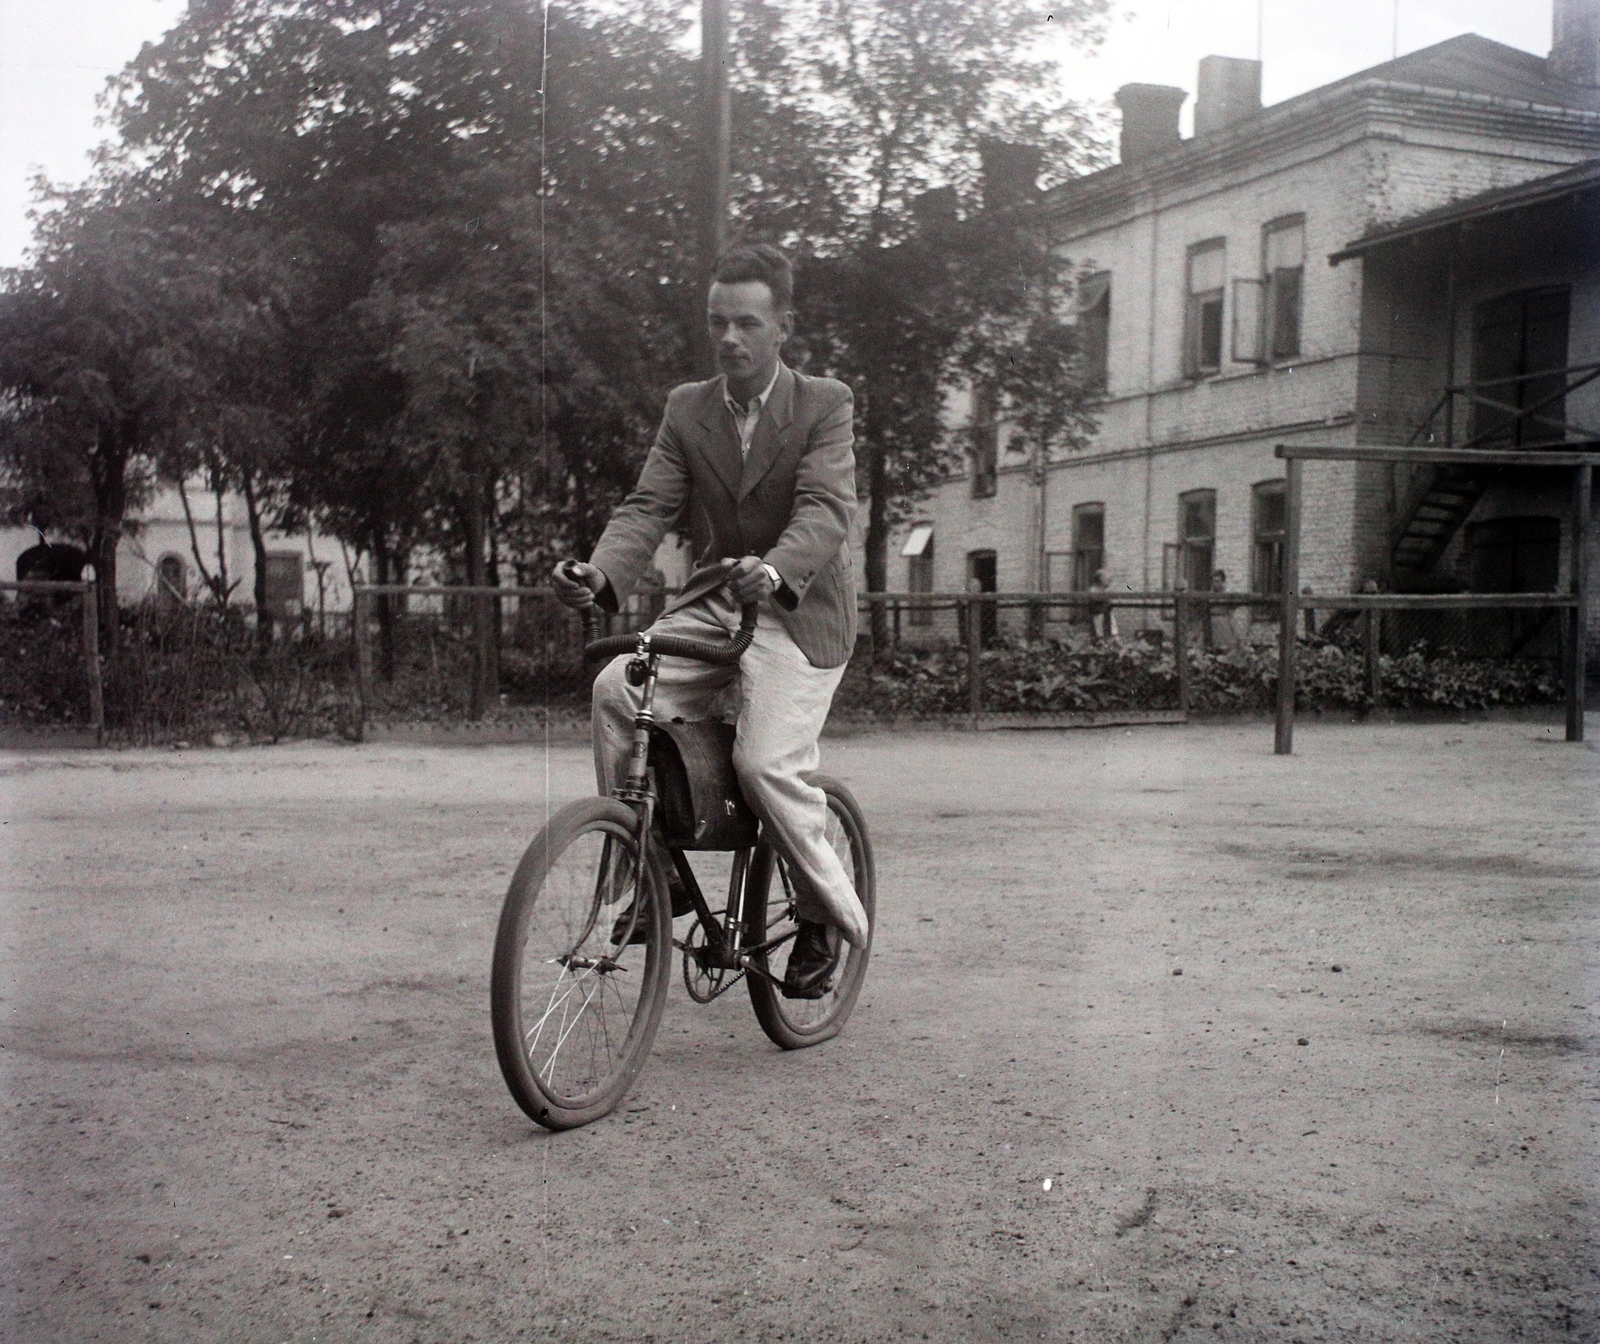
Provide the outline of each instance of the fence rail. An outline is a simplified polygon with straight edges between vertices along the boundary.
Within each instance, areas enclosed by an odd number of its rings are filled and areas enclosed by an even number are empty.
[[[1097,589],[1080,592],[1036,593],[907,592],[858,594],[863,633],[875,630],[881,641],[873,651],[957,646],[965,651],[965,706],[959,717],[974,729],[1022,720],[1023,716],[996,700],[984,678],[993,675],[983,651],[1003,636],[1076,635],[1094,641],[1114,635],[1144,639],[1170,651],[1175,682],[1173,703],[1155,713],[1164,721],[1182,721],[1192,712],[1198,696],[1192,666],[1196,650],[1269,649],[1282,638],[1277,621],[1285,601],[1279,594]],[[1404,654],[1420,643],[1467,656],[1516,656],[1530,635],[1512,616],[1544,610],[1571,614],[1578,599],[1570,593],[1446,594],[1302,593],[1295,595],[1295,635],[1330,634],[1357,645],[1364,662],[1365,700],[1376,707],[1383,699],[1383,655]],[[372,606],[379,597],[406,598],[414,621],[418,605],[471,630],[471,640],[483,629],[469,607],[534,603],[545,613],[555,610],[552,590],[542,587],[369,585],[356,589],[357,620],[353,621],[359,720],[363,728],[374,710]],[[656,588],[633,595],[624,611],[605,615],[608,635],[647,627],[674,593]],[[538,627],[545,651],[575,662],[583,639],[574,614]],[[1541,626],[1531,630],[1539,638],[1520,656],[1549,658],[1552,632]],[[468,719],[479,718],[483,710],[469,703]],[[1053,716],[1041,710],[1033,717],[1042,724]]]
[[[1584,739],[1588,587],[1587,555],[1594,466],[1600,463],[1594,444],[1576,445],[1565,450],[1486,450],[1475,448],[1422,449],[1417,447],[1278,445],[1274,454],[1285,462],[1285,525],[1283,591],[1281,600],[1275,753],[1292,754],[1297,664],[1296,632],[1303,611],[1315,606],[1349,608],[1371,614],[1383,610],[1464,610],[1488,608],[1541,609],[1564,612],[1562,667],[1566,692],[1566,740],[1576,742]],[[1507,467],[1563,467],[1571,470],[1572,565],[1568,592],[1505,594],[1347,594],[1309,598],[1298,592],[1304,486],[1303,466],[1306,461],[1398,462],[1448,466],[1466,463]]]

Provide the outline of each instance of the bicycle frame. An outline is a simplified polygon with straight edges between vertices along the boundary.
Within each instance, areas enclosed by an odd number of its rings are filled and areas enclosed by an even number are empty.
[[[752,890],[765,890],[770,882],[773,868],[777,867],[787,892],[790,882],[764,840],[752,849],[734,850],[727,907],[721,923],[711,910],[684,851],[664,845],[707,939],[703,949],[694,949],[682,940],[674,939],[674,947],[697,960],[701,966],[759,975],[780,989],[781,981],[755,962],[794,937],[794,930],[774,939],[746,945],[747,897]],[[633,809],[638,819],[638,846],[641,859],[634,874],[633,909],[643,909],[649,851],[657,844],[652,829],[657,800],[650,768],[652,730],[657,722],[653,706],[662,654],[651,649],[651,635],[642,632],[625,672],[630,684],[642,686],[640,705],[634,716],[634,730],[626,779],[612,788],[611,795]]]

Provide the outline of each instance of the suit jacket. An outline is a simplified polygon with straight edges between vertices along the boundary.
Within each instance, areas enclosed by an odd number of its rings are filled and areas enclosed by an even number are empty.
[[[670,393],[663,420],[636,487],[612,516],[589,561],[605,574],[618,601],[628,597],[670,527],[686,525],[699,550],[694,573],[667,610],[677,610],[715,589],[722,580],[721,560],[755,554],[774,566],[784,581],[774,598],[789,634],[814,667],[829,668],[845,663],[853,651],[856,632],[856,599],[848,534],[855,507],[852,393],[842,381],[798,375],[782,364],[742,462],[738,432],[724,399],[725,378],[681,385]]]

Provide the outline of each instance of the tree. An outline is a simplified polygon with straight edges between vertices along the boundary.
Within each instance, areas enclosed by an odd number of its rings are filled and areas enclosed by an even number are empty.
[[[129,511],[151,493],[158,463],[170,444],[175,409],[205,382],[190,336],[198,317],[215,303],[217,259],[205,235],[174,219],[163,203],[115,180],[59,195],[59,208],[45,216],[30,264],[5,271],[0,279],[0,392],[7,410],[0,422],[0,468],[5,474],[5,519],[61,529],[85,541],[96,574],[102,646],[113,656],[118,646],[117,549]]]
[[[787,226],[811,259],[803,279],[803,328],[823,369],[845,378],[857,391],[858,483],[866,495],[865,576],[870,591],[886,587],[888,532],[900,513],[949,471],[960,450],[947,433],[942,396],[951,383],[972,374],[974,337],[997,320],[1027,318],[1038,350],[1062,339],[1044,334],[1041,297],[1057,288],[1065,261],[1053,255],[1029,214],[1039,174],[1059,180],[1098,160],[1100,145],[1087,115],[1061,94],[1058,66],[1037,52],[1046,23],[1081,44],[1098,41],[1108,0],[1080,0],[1049,8],[1024,0],[973,5],[960,0],[748,0],[739,48],[745,86],[763,82],[779,87],[782,113],[815,162],[825,163],[830,192],[779,192],[773,205],[744,194],[740,203],[752,227]],[[738,147],[745,180],[770,181],[760,162],[767,145],[742,141]],[[1013,381],[1011,404],[1021,409],[1031,393]]]
[[[289,479],[283,517],[313,518],[373,560],[379,582],[403,578],[404,557],[424,539],[453,549],[470,580],[483,581],[501,521],[519,546],[557,553],[584,541],[632,478],[662,393],[685,373],[679,246],[693,228],[682,185],[694,138],[680,114],[692,89],[693,63],[672,43],[682,24],[662,6],[643,5],[630,17],[559,6],[541,32],[524,6],[506,1],[216,0],[194,7],[162,43],[146,49],[119,81],[115,112],[129,156],[174,198],[209,201],[249,228],[280,234],[314,279],[294,320],[304,424],[284,463]],[[546,41],[551,77],[540,83]]]

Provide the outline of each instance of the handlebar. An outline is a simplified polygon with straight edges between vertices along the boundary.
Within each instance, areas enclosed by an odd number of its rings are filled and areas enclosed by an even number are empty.
[[[740,626],[726,641],[720,643],[683,636],[669,635],[648,636],[650,653],[688,658],[716,665],[728,666],[737,663],[753,641],[758,615],[758,603],[747,603],[742,606]],[[584,655],[586,659],[595,661],[633,652],[638,648],[642,632],[599,638],[600,618],[596,607],[592,605],[581,610],[585,639]]]

